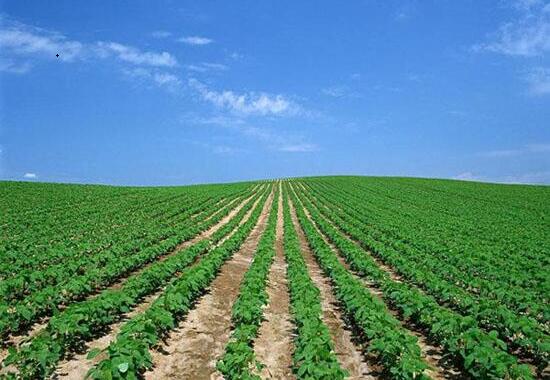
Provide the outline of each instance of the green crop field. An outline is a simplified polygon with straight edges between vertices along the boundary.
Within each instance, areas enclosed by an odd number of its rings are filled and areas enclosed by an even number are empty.
[[[173,187],[122,187],[10,182],[0,182],[0,378],[113,379],[208,379],[212,378],[383,379],[529,379],[550,377],[550,186],[505,185],[432,179],[368,177],[312,177],[297,179]]]

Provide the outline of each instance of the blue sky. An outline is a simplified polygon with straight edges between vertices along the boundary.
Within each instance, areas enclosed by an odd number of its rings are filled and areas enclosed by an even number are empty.
[[[393,175],[453,178],[503,182],[550,183],[550,2],[537,0],[467,1],[123,1],[0,1],[0,179],[143,185],[178,184],[332,174]]]

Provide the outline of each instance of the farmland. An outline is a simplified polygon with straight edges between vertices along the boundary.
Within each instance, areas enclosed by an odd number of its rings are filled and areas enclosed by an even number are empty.
[[[213,378],[240,379],[270,378],[325,379],[529,379],[550,377],[550,187],[493,184],[408,178],[348,177],[313,177],[282,180],[173,187],[121,187],[10,182],[0,182],[0,378],[114,379]]]

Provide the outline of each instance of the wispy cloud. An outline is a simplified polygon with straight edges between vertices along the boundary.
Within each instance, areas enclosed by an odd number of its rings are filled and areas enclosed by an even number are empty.
[[[478,155],[483,157],[492,158],[499,158],[512,157],[517,156],[523,154],[524,151],[520,149],[507,149],[509,150],[503,149],[505,150],[493,150],[479,153]]]
[[[149,82],[154,84],[160,87],[164,87],[171,90],[175,90],[179,88],[181,84],[181,80],[175,75],[167,72],[146,68],[138,67],[134,68],[123,69],[123,73],[127,76],[131,78]]]
[[[121,60],[135,65],[158,66],[173,67],[177,65],[177,61],[169,52],[163,52],[159,53],[155,52],[142,51],[134,47],[114,42],[97,42],[97,50],[96,50],[100,57],[104,58],[113,55]]]
[[[179,39],[177,41],[182,42],[189,45],[201,46],[210,44],[214,42],[212,39],[204,37],[198,36],[186,36]]]
[[[30,26],[4,17],[0,17],[0,71],[15,74],[22,74],[26,73],[41,60],[58,59],[67,63],[78,61],[105,61],[120,62],[117,66],[124,75],[148,81],[160,87],[172,89],[179,86],[181,82],[177,75],[169,70],[176,68],[178,63],[175,57],[167,52],[145,51],[135,47],[111,41],[102,41],[86,43],[71,40],[60,33]],[[59,59],[55,55],[59,53]]]
[[[244,115],[259,115],[264,116],[269,115],[274,116],[295,115],[300,112],[301,107],[283,95],[274,95],[261,92],[262,93],[248,92],[243,94],[239,94],[229,90],[217,91],[209,89],[206,85],[191,77],[188,82],[189,86],[197,91],[202,99],[212,104],[218,108],[228,110],[234,113]]]
[[[23,175],[23,178],[29,179],[33,179],[37,178],[37,175],[34,173],[28,172]]]
[[[156,31],[153,31],[151,34],[152,37],[155,38],[161,39],[170,37],[172,34],[171,32],[160,30]]]
[[[496,182],[508,183],[523,184],[550,184],[550,171],[537,171],[535,172],[527,172],[518,174],[503,176],[505,177],[498,178]]]
[[[218,71],[225,71],[229,68],[226,65],[218,63],[202,62],[200,63],[187,65],[186,68],[191,71],[205,73],[203,72]]]
[[[285,152],[314,152],[319,150],[318,146],[314,144],[306,143],[299,143],[301,144],[296,144],[284,145],[280,146],[278,150]]]
[[[63,62],[73,62],[79,60],[115,59],[130,65],[172,68],[178,65],[176,58],[168,52],[143,51],[135,47],[111,41],[104,41],[85,43],[69,39],[61,33],[31,26],[0,16],[0,51],[1,59],[0,70],[13,73],[25,73],[32,67],[31,62],[36,62],[42,60],[59,60]]]
[[[412,3],[407,3],[409,4],[402,5],[395,11],[394,16],[394,20],[399,22],[403,22],[408,20],[412,18],[417,13],[417,9],[416,8]]]
[[[77,41],[70,40],[61,34],[43,29],[34,27],[10,20],[5,17],[0,17],[0,47],[3,55],[9,54],[22,55],[39,55],[45,58],[52,59],[58,59],[62,61],[70,62],[82,56],[84,51],[84,45]],[[59,53],[59,57],[55,56]]]
[[[208,118],[188,116],[182,121],[188,121],[199,124],[218,126],[235,132],[245,137],[252,139],[268,149],[274,151],[290,153],[302,153],[315,152],[319,150],[319,146],[309,141],[304,136],[291,134],[281,131],[274,131],[269,128],[250,125],[244,120],[236,117],[219,116],[206,117]]]
[[[324,88],[320,91],[325,95],[330,96],[336,98],[356,98],[360,97],[359,94],[351,90],[348,86],[342,85],[338,85],[336,86],[332,86]]]
[[[0,72],[4,72],[16,74],[23,74],[27,72],[31,69],[31,64],[28,62],[16,62],[15,60],[11,59],[4,59],[0,58]]]
[[[527,57],[534,56],[538,56],[550,51],[550,4],[546,4],[542,1],[523,0],[514,2],[513,5],[519,11],[519,15],[518,19],[502,24],[488,42],[474,45],[473,49],[476,51],[488,51],[513,56],[522,56]]]
[[[529,93],[533,95],[545,95],[550,94],[550,68],[540,67],[530,69],[526,76],[526,80],[529,86]]]
[[[489,158],[504,158],[515,157],[530,154],[535,154],[546,153],[550,152],[550,143],[536,143],[534,144],[527,144],[519,148],[513,149],[492,150],[478,153],[477,156]]]
[[[483,180],[483,178],[469,171],[465,172],[463,172],[457,175],[452,177],[452,179],[467,181],[479,181]]]
[[[527,172],[502,175],[483,175],[471,172],[472,171],[466,171],[450,178],[454,179],[468,181],[489,182],[493,183],[514,184],[550,184],[550,171],[529,171]]]

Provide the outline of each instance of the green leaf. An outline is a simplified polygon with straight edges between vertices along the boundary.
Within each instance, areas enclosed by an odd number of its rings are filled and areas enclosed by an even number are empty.
[[[125,362],[126,363],[122,363],[118,365],[118,368],[119,372],[123,373],[127,372],[127,371],[129,367],[129,363]]]

